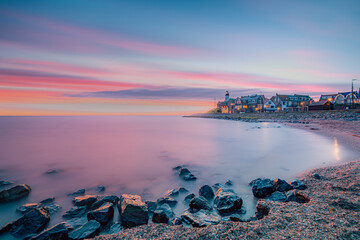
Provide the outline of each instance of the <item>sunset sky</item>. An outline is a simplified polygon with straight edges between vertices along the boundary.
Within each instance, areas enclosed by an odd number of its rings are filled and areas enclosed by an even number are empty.
[[[232,97],[258,93],[270,97],[276,93],[287,94],[308,94],[315,97],[322,93],[333,93],[350,90],[351,79],[360,77],[360,0],[334,1],[317,1],[303,0],[299,1],[239,0],[183,0],[179,1],[159,0],[137,0],[101,1],[90,0],[28,1],[0,0],[0,115],[87,115],[118,114],[181,114],[206,111],[214,106],[214,102],[223,99],[225,91],[229,90]],[[356,81],[354,86],[359,89],[360,81]]]

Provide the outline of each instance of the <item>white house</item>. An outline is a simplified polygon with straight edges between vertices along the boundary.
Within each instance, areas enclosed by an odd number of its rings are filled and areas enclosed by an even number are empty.
[[[266,101],[264,107],[266,112],[275,112],[277,109],[274,102],[273,101],[269,99],[269,100]]]

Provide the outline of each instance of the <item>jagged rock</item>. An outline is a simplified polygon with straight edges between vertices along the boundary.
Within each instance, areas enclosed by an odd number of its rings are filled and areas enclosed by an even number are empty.
[[[24,214],[29,211],[34,210],[32,209],[38,208],[42,206],[42,204],[38,203],[28,203],[16,208],[16,211],[20,213]]]
[[[262,178],[259,178],[255,179],[250,182],[249,181],[249,186],[253,186],[254,183],[259,180],[265,180]]]
[[[43,229],[44,229],[46,225],[49,221],[50,219],[50,215],[47,209],[42,207],[40,208],[36,208],[26,213],[20,218],[12,222],[8,223],[5,227],[0,230],[0,233],[6,231],[10,231],[10,233],[16,237],[22,237],[28,235],[37,233]]]
[[[101,224],[94,220],[91,220],[81,227],[72,231],[69,235],[69,239],[74,240],[78,240],[86,238],[91,238],[96,236],[100,229]]]
[[[176,226],[177,225],[182,225],[182,221],[181,218],[175,218],[172,223],[172,225]]]
[[[265,216],[269,214],[270,210],[270,208],[266,202],[262,201],[258,201],[256,207],[256,211],[255,216],[256,214],[257,219],[261,219]]]
[[[270,179],[260,179],[262,180],[257,180],[253,183],[252,188],[253,195],[256,197],[263,198],[271,194],[276,191],[275,185],[273,183]]]
[[[228,213],[240,210],[243,202],[241,198],[237,195],[232,191],[234,190],[221,188],[217,191],[214,202],[216,204],[216,208],[221,214],[226,213]]]
[[[178,189],[179,193],[184,193],[189,192],[186,188],[182,187],[179,187]]]
[[[152,220],[154,223],[164,223],[168,224],[174,217],[175,216],[174,213],[171,208],[168,204],[162,204],[158,209],[154,211],[153,215]]]
[[[184,202],[191,202],[189,201],[197,196],[193,193],[188,194],[184,199]]]
[[[200,210],[200,209],[211,210],[212,208],[212,207],[206,198],[205,198],[201,196],[200,197],[196,197],[192,199],[191,199],[189,204],[190,208]]]
[[[233,184],[234,183],[230,180],[227,180],[225,183],[226,186],[232,186]]]
[[[80,217],[84,215],[87,211],[87,210],[86,206],[77,206],[73,207],[63,215],[63,218],[67,219]]]
[[[277,192],[275,192],[269,196],[265,198],[265,200],[270,201],[286,202],[287,201],[287,197],[285,193],[283,192],[275,191]]]
[[[188,209],[181,216],[182,221],[188,224],[190,224],[194,227],[203,227],[211,225],[214,225],[219,223],[221,219],[220,215],[215,212],[217,211],[210,211],[201,209],[201,210],[194,212]]]
[[[52,203],[50,204],[46,204],[48,205],[42,204],[42,206],[46,207],[51,215],[57,212],[61,209],[61,206],[60,206],[56,204]]]
[[[129,195],[125,194],[121,196],[118,207],[120,216],[122,223],[125,227],[132,227],[140,225],[147,224],[149,219],[147,205],[143,202],[142,201],[141,197],[137,195]]]
[[[172,169],[174,170],[179,170],[183,167],[181,166],[177,166]]]
[[[186,181],[196,180],[197,178],[186,168],[180,168],[179,171],[179,176],[185,180]]]
[[[219,188],[223,187],[223,185],[219,183],[216,183],[212,186],[215,190],[216,192]]]
[[[88,221],[87,217],[82,217],[78,218],[73,218],[69,220],[66,221],[66,223],[70,225],[74,229],[78,228],[82,226],[88,222]]]
[[[173,189],[169,190],[166,194],[166,196],[175,196],[179,195],[179,191],[175,189]]]
[[[309,197],[305,195],[305,194],[300,191],[293,189],[295,190],[293,190],[286,192],[287,198],[288,201],[292,201],[300,203],[305,203],[310,201]]]
[[[104,203],[101,207],[95,210],[89,212],[87,215],[88,220],[95,220],[99,222],[104,224],[107,223],[113,218],[114,214],[114,208],[112,203]]]
[[[89,207],[90,206],[97,201],[97,196],[93,195],[85,195],[83,196],[75,197],[73,200],[74,205],[77,206],[85,206]]]
[[[212,200],[213,199],[215,195],[213,190],[209,185],[205,185],[201,187],[200,186],[199,192],[199,196],[201,196],[209,200]]]
[[[280,179],[277,179],[273,181],[274,184],[277,191],[284,192],[288,191],[293,189],[293,187],[288,183],[284,180]]]
[[[9,185],[14,184],[13,182],[4,180],[0,180],[0,186],[5,186]]]
[[[157,206],[157,202],[153,201],[147,201],[145,202],[148,208],[149,213],[150,212],[154,212],[156,210]]]
[[[33,237],[32,240],[49,240],[47,239],[55,240],[59,240],[68,239],[68,232],[73,229],[70,225],[64,222],[60,223],[59,223],[50,228],[46,229],[39,234]]]
[[[105,203],[109,202],[115,204],[119,201],[119,197],[118,197],[114,195],[107,195],[109,196],[105,196],[93,203],[90,208],[94,210],[95,209],[99,208],[101,206]]]
[[[295,189],[303,190],[307,188],[307,186],[301,181],[297,179],[295,179],[295,180],[291,182],[292,187]]]
[[[40,203],[45,205],[48,204],[53,203],[55,199],[53,196],[52,198],[48,198],[41,201]]]
[[[30,186],[23,184],[19,184],[21,185],[17,185],[8,189],[7,189],[0,191],[0,202],[7,202],[19,199],[20,198],[27,196],[30,192],[31,190]]]
[[[75,192],[68,194],[68,196],[75,196],[84,195],[85,193],[85,189],[80,189]]]
[[[119,223],[115,223],[110,227],[110,231],[109,229],[108,234],[115,234],[120,233],[123,229],[123,228]]]
[[[158,199],[157,202],[158,205],[167,204],[172,207],[173,207],[177,204],[177,200],[174,199],[169,197],[162,197]]]
[[[100,192],[104,192],[106,189],[106,187],[102,185],[101,185],[97,187],[97,191]]]

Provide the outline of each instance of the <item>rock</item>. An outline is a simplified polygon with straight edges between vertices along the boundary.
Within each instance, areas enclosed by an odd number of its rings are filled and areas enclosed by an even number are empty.
[[[228,186],[232,186],[233,184],[234,183],[230,180],[229,180],[225,182],[225,185]]]
[[[121,196],[118,208],[120,216],[122,223],[125,227],[132,227],[140,225],[147,224],[149,219],[147,205],[143,202],[142,201],[141,197],[137,195],[129,195],[125,194]]]
[[[94,220],[91,220],[81,227],[72,231],[69,235],[69,239],[74,240],[82,239],[87,238],[91,238],[96,236],[100,229],[101,224]]]
[[[172,169],[174,170],[179,170],[183,167],[181,166],[177,166]]]
[[[179,171],[179,176],[185,180],[186,181],[196,180],[197,178],[186,168],[180,168]]]
[[[18,185],[17,185],[8,189],[7,189],[0,191],[0,202],[7,202],[19,199],[26,196],[30,193],[31,189],[28,185],[22,184]]]
[[[288,191],[293,189],[293,187],[284,180],[280,179],[277,179],[273,181],[274,184],[277,191],[284,192]]]
[[[175,216],[171,208],[168,204],[162,204],[158,209],[154,211],[153,215],[152,220],[154,223],[164,223],[168,224],[174,217]]]
[[[60,223],[59,223],[54,226],[50,228],[46,229],[39,234],[33,237],[32,240],[46,240],[50,239],[53,240],[57,240],[68,239],[68,234],[69,230],[72,230],[72,226],[64,222]]]
[[[314,173],[313,176],[315,179],[320,179],[320,175],[318,173]]]
[[[60,172],[60,170],[55,169],[51,169],[47,171],[44,173],[49,175],[52,174],[56,174]]]
[[[300,203],[305,203],[310,201],[310,198],[301,192],[297,190],[293,189],[295,190],[293,190],[286,192],[287,198],[288,201],[292,201]]]
[[[182,187],[179,187],[178,190],[179,193],[185,193],[189,192],[186,188]]]
[[[257,219],[261,219],[265,216],[269,214],[270,210],[270,208],[266,202],[262,201],[258,201],[256,207],[256,211],[255,216],[256,214]]]
[[[119,201],[119,198],[117,196],[113,195],[107,195],[109,196],[105,196],[93,203],[90,208],[94,210],[95,209],[99,208],[101,206],[105,203],[109,202],[115,204]]]
[[[106,189],[106,187],[102,185],[101,185],[97,187],[97,191],[100,192],[104,192]]]
[[[275,192],[271,195],[265,198],[266,201],[270,201],[285,202],[287,201],[287,197],[285,193],[283,192],[282,192],[277,191]]]
[[[215,195],[213,190],[209,185],[205,185],[201,187],[200,186],[199,192],[199,196],[201,196],[209,200],[212,200],[213,199]]]
[[[87,215],[88,220],[95,220],[99,222],[104,224],[107,223],[113,218],[114,214],[114,208],[112,203],[104,203],[101,207],[95,210],[89,212]]]
[[[83,196],[75,197],[73,200],[74,205],[77,206],[85,206],[89,207],[94,203],[97,201],[97,196],[93,195],[85,195]]]
[[[184,202],[191,202],[189,201],[197,196],[193,193],[188,194],[184,199]]]
[[[48,198],[41,201],[40,203],[45,205],[48,204],[53,203],[55,199],[53,196],[52,198]]]
[[[0,180],[0,186],[5,186],[13,184],[13,182],[4,180]]]
[[[218,224],[220,222],[221,218],[215,211],[212,211],[204,210],[203,209],[198,211],[194,212],[190,210],[186,210],[181,216],[182,221],[193,226],[194,227],[204,227],[206,226]]]
[[[175,218],[172,223],[172,225],[176,226],[177,225],[182,225],[182,221],[181,218]]]
[[[73,207],[63,215],[63,218],[67,219],[80,217],[84,215],[87,211],[87,207],[85,206],[77,206]]]
[[[169,190],[166,194],[166,196],[175,196],[179,195],[179,191],[175,189],[173,189]]]
[[[157,202],[153,201],[147,201],[145,202],[148,208],[149,213],[150,212],[154,212],[156,210],[157,206]]]
[[[123,229],[123,228],[119,223],[115,223],[110,227],[110,231],[109,229],[108,234],[115,234],[120,233]]]
[[[48,204],[46,205],[42,204],[42,206],[46,207],[51,215],[57,212],[61,209],[61,206],[60,206],[56,204],[50,203],[52,204]]]
[[[307,186],[301,181],[297,179],[295,179],[295,180],[291,182],[292,187],[295,189],[303,190],[307,188]]]
[[[42,206],[42,204],[38,203],[28,203],[16,208],[16,211],[20,213],[24,214],[29,211],[34,210],[32,209],[38,208]]]
[[[200,210],[200,209],[211,210],[212,208],[212,207],[206,198],[205,198],[201,196],[200,197],[196,197],[192,199],[191,199],[189,204],[190,208]]]
[[[69,220],[66,221],[66,223],[67,223],[74,229],[78,228],[82,226],[88,222],[88,221],[87,217],[83,217],[79,218],[73,218]]]
[[[75,192],[68,194],[68,196],[75,196],[84,195],[85,193],[85,189],[80,189]]]
[[[158,199],[157,202],[158,205],[167,204],[172,207],[173,207],[177,204],[177,200],[174,199],[170,197],[162,197]]]
[[[228,218],[232,221],[237,222],[250,222],[250,219],[243,218],[241,215],[237,214],[233,214]]]
[[[275,185],[273,183],[270,179],[263,179],[261,180],[257,180],[253,183],[252,188],[253,195],[256,197],[263,198],[271,194],[276,191]]]
[[[216,183],[212,186],[215,190],[216,192],[219,188],[223,187],[223,185],[219,183]]]
[[[259,178],[255,179],[250,182],[249,181],[249,186],[253,186],[254,183],[259,180],[265,180],[262,178]]]
[[[50,215],[47,209],[42,207],[40,208],[36,208],[29,211],[24,214],[24,216],[8,224],[2,229],[1,228],[0,232],[6,231],[10,231],[10,233],[16,237],[23,237],[27,235],[38,233],[40,231],[45,228],[46,224],[48,223],[50,219]]]
[[[216,204],[216,208],[221,214],[228,213],[240,210],[243,202],[241,198],[237,195],[232,191],[234,190],[221,188],[217,191],[214,202]]]

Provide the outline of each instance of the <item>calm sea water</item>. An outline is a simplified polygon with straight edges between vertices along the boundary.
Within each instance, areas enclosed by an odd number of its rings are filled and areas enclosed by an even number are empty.
[[[247,217],[253,215],[256,202],[252,195],[248,182],[258,177],[281,178],[289,180],[303,171],[320,165],[342,161],[351,157],[353,153],[338,145],[336,140],[328,139],[311,132],[290,128],[274,123],[250,123],[210,119],[154,116],[114,116],[109,117],[0,117],[0,178],[30,185],[33,190],[27,199],[0,205],[0,226],[20,216],[15,211],[16,207],[29,202],[37,202],[49,197],[56,197],[56,203],[63,207],[62,211],[52,216],[52,224],[61,220],[61,215],[71,207],[71,198],[66,195],[81,188],[86,188],[88,193],[95,193],[98,185],[106,186],[106,193],[119,195],[125,193],[141,195],[144,200],[154,200],[164,195],[167,190],[181,186],[185,187],[196,194],[200,185],[207,184],[223,183],[228,179],[233,181],[235,191],[242,196]],[[197,182],[182,182],[172,168],[178,165],[186,165],[198,178]],[[177,198],[179,203],[175,210],[179,216],[186,206],[181,203],[185,195],[181,195]],[[48,175],[43,173],[56,168],[60,173]]]

